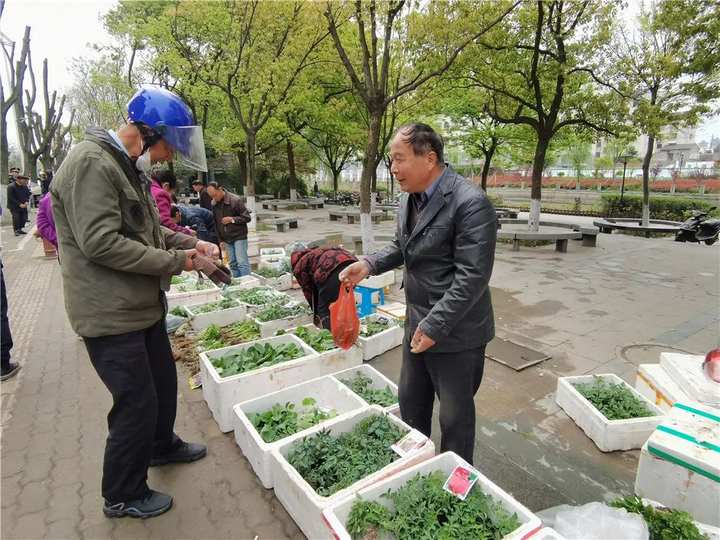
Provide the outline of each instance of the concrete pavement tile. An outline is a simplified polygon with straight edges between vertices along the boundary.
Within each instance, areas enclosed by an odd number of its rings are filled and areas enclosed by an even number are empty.
[[[55,540],[68,540],[78,538],[79,532],[76,527],[77,521],[73,518],[69,518],[51,522],[47,527],[46,537]]]
[[[43,538],[47,538],[48,531],[44,523],[44,517],[43,512],[39,512],[31,513],[20,516],[14,526],[12,532],[7,535],[3,534],[3,538],[9,540],[13,539],[24,540],[31,540]]]
[[[32,513],[44,511],[48,506],[51,494],[47,481],[28,482],[24,485],[18,497],[18,502],[17,515],[21,516]]]
[[[23,469],[26,461],[26,453],[22,450],[6,451],[3,449],[1,458],[2,470],[2,479],[13,476],[24,470]]]

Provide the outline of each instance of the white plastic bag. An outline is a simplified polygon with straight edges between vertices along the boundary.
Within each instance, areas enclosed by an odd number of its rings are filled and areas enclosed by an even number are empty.
[[[538,512],[544,526],[551,527],[568,540],[649,540],[649,531],[646,523],[640,514],[628,513],[625,509],[613,508],[598,502],[593,502],[578,507],[566,505],[557,506]]]

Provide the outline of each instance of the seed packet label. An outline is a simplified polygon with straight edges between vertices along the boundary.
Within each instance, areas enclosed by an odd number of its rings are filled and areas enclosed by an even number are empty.
[[[443,489],[454,495],[464,501],[472,488],[479,478],[479,474],[474,469],[470,469],[462,466],[456,466],[444,484]]]
[[[190,388],[191,389],[193,390],[201,387],[202,385],[200,372],[199,372],[189,378],[188,380]]]
[[[415,429],[413,429],[397,442],[391,446],[391,449],[397,453],[401,458],[423,447],[427,441],[427,437]]]

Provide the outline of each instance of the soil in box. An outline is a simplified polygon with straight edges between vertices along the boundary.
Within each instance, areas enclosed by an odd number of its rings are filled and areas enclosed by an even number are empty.
[[[624,385],[611,383],[599,377],[595,377],[593,383],[579,383],[574,385],[575,389],[584,397],[609,420],[622,420],[655,416],[654,412],[649,410],[647,406]]]
[[[497,501],[477,488],[471,489],[464,501],[444,489],[447,474],[437,471],[426,475],[417,475],[400,488],[380,495],[390,501],[392,510],[378,502],[357,500],[352,506],[346,526],[353,539],[378,538],[395,538],[399,540],[413,540],[419,538],[499,539],[519,528],[521,523],[516,514],[511,514]]]
[[[210,359],[219,376],[223,378],[292,360],[305,355],[305,351],[292,342],[280,345],[273,345],[269,343],[252,345],[248,348]]]
[[[354,375],[350,377],[340,379],[341,382],[350,388],[353,392],[357,394],[368,403],[372,405],[379,405],[383,407],[388,407],[398,403],[398,398],[394,391],[388,385],[383,389],[377,389],[372,387],[373,383],[372,379],[364,375],[359,371],[356,371]]]
[[[250,420],[265,443],[271,443],[289,436],[313,426],[325,420],[335,417],[338,413],[334,410],[324,410],[316,406],[316,401],[312,398],[306,397],[298,408],[295,403],[276,404],[269,410],[250,415]]]
[[[201,350],[205,351],[217,349],[226,347],[258,339],[260,338],[260,332],[258,324],[251,320],[241,322],[221,327],[215,325],[211,325],[202,332],[198,337],[198,345]]]
[[[304,479],[319,495],[327,497],[376,472],[396,460],[399,455],[390,447],[405,435],[405,431],[390,421],[387,415],[372,415],[359,422],[352,431],[334,436],[327,430],[322,430],[316,435],[304,439],[292,447],[288,455],[288,461]]]

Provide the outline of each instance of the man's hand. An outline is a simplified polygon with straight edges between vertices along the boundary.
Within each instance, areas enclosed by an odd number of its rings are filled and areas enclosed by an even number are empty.
[[[365,261],[361,260],[350,265],[343,269],[339,275],[339,280],[347,286],[355,286],[369,275],[369,266]]]
[[[220,251],[217,245],[213,243],[205,241],[199,240],[196,245],[195,248],[197,251],[199,253],[214,260],[220,258]]]
[[[428,349],[435,345],[435,341],[428,336],[418,327],[415,332],[410,343],[411,347],[411,353],[418,354],[424,352]]]
[[[192,261],[193,256],[197,253],[197,249],[189,249],[184,251],[186,257],[185,262],[183,269],[186,271],[190,271],[194,270],[193,259]]]
[[[19,204],[19,207],[23,208],[27,208],[28,204],[27,206],[27,203],[23,203]]]
[[[234,218],[229,216],[225,216],[227,217],[223,217],[221,221],[224,225],[230,224],[234,222]]]

